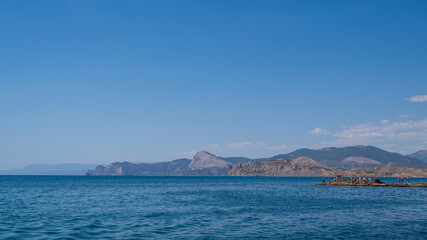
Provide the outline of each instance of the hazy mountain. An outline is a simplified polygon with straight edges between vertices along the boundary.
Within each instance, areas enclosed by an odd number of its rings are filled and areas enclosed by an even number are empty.
[[[180,175],[184,175],[183,173],[187,170],[189,165],[192,160],[184,158],[183,159],[179,159],[168,162],[154,163],[150,164],[144,163],[117,162],[111,163],[105,167],[101,165],[96,167],[94,170],[87,171],[86,175],[126,175],[149,176],[159,176]]]
[[[409,155],[406,155],[409,157],[421,160],[427,163],[427,150],[422,150],[418,151]]]
[[[388,152],[378,148],[370,146],[353,146],[349,147],[337,148],[333,147],[316,150],[308,149],[300,149],[290,153],[278,155],[270,158],[263,158],[253,159],[241,157],[219,157],[205,151],[198,152],[192,159],[178,159],[171,162],[155,163],[151,164],[143,163],[118,162],[110,164],[107,167],[99,166],[95,169],[87,172],[87,175],[120,175],[167,176],[171,175],[180,176],[186,175],[191,176],[202,175],[227,175],[229,165],[234,165],[251,162],[264,162],[279,159],[293,159],[301,157],[307,157],[320,163],[332,168],[337,168],[345,170],[351,169],[374,168],[383,166],[404,167],[416,167],[427,168],[427,163],[417,159],[395,153]]]
[[[252,160],[247,158],[221,158],[205,151],[197,152],[192,159],[178,159],[170,162],[154,163],[150,164],[144,163],[116,162],[112,163],[105,167],[103,166],[98,166],[93,170],[88,171],[85,175],[123,175],[146,176],[211,176],[226,175],[228,170],[228,166],[236,162],[243,162]]]
[[[325,148],[317,150],[308,149],[306,148],[297,150],[287,154],[282,154],[272,157],[272,159],[290,159],[304,156],[315,160],[328,166],[343,169],[372,168],[387,165],[385,166],[406,167],[416,167],[427,168],[427,163],[417,159],[396,153],[392,153],[373,146],[349,146],[351,147],[334,148],[336,147]]]
[[[337,169],[329,167],[314,160],[306,157],[300,157],[293,159],[279,159],[262,162],[256,162],[244,163],[233,165],[229,168],[228,175],[233,176],[334,176],[338,171]]]
[[[262,162],[279,159],[294,159],[300,157],[307,157],[317,161],[329,167],[338,168],[346,170],[350,169],[373,168],[384,166],[403,167],[416,167],[427,168],[427,150],[422,150],[407,156],[403,156],[397,153],[391,153],[375,147],[369,146],[350,146],[352,147],[335,148],[333,147],[316,150],[308,149],[300,149],[290,153],[278,155],[270,158],[264,158],[254,159],[242,157],[218,157],[206,151],[202,151],[196,154],[192,160],[188,159],[178,159],[170,162],[154,163],[150,164],[146,163],[115,162],[110,164],[105,167],[92,164],[58,164],[54,165],[46,164],[40,164],[30,165],[19,169],[4,171],[0,171],[1,175],[82,175],[86,173],[89,175],[125,175],[160,176],[168,176],[172,175],[179,176],[187,175],[192,176],[201,175],[226,175],[230,165],[252,162]]]
[[[25,167],[17,169],[0,171],[0,175],[84,175],[89,169],[93,169],[97,164],[32,164],[34,165],[29,165]]]

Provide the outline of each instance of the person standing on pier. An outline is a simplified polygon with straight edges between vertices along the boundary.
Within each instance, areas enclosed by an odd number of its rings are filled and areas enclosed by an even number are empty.
[[[407,183],[409,184],[410,183],[409,178],[409,174],[407,177]]]

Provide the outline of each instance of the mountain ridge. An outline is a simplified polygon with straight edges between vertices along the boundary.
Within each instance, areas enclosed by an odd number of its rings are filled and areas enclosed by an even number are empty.
[[[408,155],[406,156],[413,158],[421,160],[427,163],[427,150],[420,150],[416,152]]]
[[[305,156],[322,163],[328,166],[346,170],[360,168],[370,168],[382,166],[384,165],[398,167],[418,167],[427,168],[427,163],[417,159],[401,155],[401,154],[389,152],[373,146],[355,145],[357,146],[341,147],[343,148],[331,147],[316,150],[305,148],[296,150],[296,151],[286,154],[280,154],[272,157],[271,159],[290,158],[295,158]]]
[[[295,159],[301,157],[307,157],[328,167],[343,171],[353,169],[367,169],[376,168],[384,166],[399,167],[416,167],[427,168],[427,163],[420,160],[399,154],[386,151],[376,147],[370,146],[357,145],[353,146],[339,148],[335,147],[324,148],[316,150],[305,148],[297,150],[287,154],[282,154],[276,155],[270,158],[260,158],[254,159],[242,157],[220,157],[206,151],[201,151],[195,154],[192,159],[178,159],[170,162],[156,163],[151,164],[143,163],[136,164],[127,162],[119,163],[112,163],[106,167],[102,166],[98,166],[93,170],[87,172],[86,175],[120,175],[167,176],[208,176],[227,175],[229,166],[251,162],[265,162],[280,159]]]
[[[8,170],[1,170],[0,175],[83,175],[89,170],[96,167],[99,164],[91,164],[69,163],[63,164],[31,164],[21,168]]]

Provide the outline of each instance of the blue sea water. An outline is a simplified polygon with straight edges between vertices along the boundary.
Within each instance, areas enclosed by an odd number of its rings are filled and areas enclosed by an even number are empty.
[[[427,239],[427,188],[378,188],[323,186],[313,187],[308,185],[321,182],[321,178],[285,177],[100,177],[78,176],[0,176],[0,238],[21,239],[142,239],[146,238],[165,239],[256,239],[260,238],[275,239]],[[427,179],[415,179],[411,182],[427,182]],[[396,179],[384,179],[388,182],[395,182]]]

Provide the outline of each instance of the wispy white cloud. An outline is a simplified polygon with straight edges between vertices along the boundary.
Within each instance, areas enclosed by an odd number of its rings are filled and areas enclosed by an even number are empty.
[[[397,146],[397,144],[392,143],[390,144],[383,144],[379,146],[381,148],[387,151],[391,152],[395,152],[395,150],[394,150]]]
[[[329,133],[329,131],[325,129],[320,128],[317,128],[313,129],[314,130],[308,132],[307,134],[312,135],[328,135]]]
[[[427,95],[417,95],[413,96],[409,98],[405,98],[405,100],[412,102],[427,102]]]
[[[286,144],[280,144],[282,145],[272,146],[268,146],[264,149],[271,150],[281,150],[289,148],[290,147]]]
[[[289,145],[285,144],[275,145],[269,145],[264,142],[260,141],[254,142],[247,141],[243,141],[241,142],[236,142],[225,145],[224,147],[218,144],[209,144],[208,146],[209,150],[213,151],[217,150],[218,151],[226,150],[227,149],[232,150],[248,148],[255,148],[267,150],[278,150],[293,149],[301,147],[300,145]]]
[[[400,115],[396,118],[400,119],[404,119],[411,118],[418,116],[415,114],[403,114],[401,115]]]
[[[416,151],[425,149],[426,146],[424,145],[425,146],[421,145],[412,145],[410,146],[403,146],[402,149],[407,150],[409,150],[410,153],[412,153]],[[407,152],[409,151],[404,151]]]
[[[327,141],[322,141],[318,143],[315,145],[319,147],[324,147],[329,145],[330,143]]]
[[[342,144],[367,144],[385,141],[427,141],[427,119],[421,119],[423,120],[413,121],[412,120],[395,122],[387,121],[388,122],[381,121],[380,124],[371,123],[359,124],[351,126],[346,126],[336,132],[335,137],[337,137],[335,143]]]
[[[253,146],[253,143],[249,142],[234,142],[236,143],[231,143],[227,145],[229,148],[234,149],[244,148],[246,147]]]
[[[254,143],[255,142],[244,141],[246,142],[237,142],[228,144],[227,147],[231,149],[239,149],[249,147],[253,147],[251,148],[258,147],[262,147],[268,145],[263,142],[259,141]]]
[[[223,148],[218,144],[209,144],[208,147],[208,149],[213,150],[219,150]]]
[[[380,147],[387,148],[392,148],[397,146],[397,144],[384,144]]]
[[[191,151],[178,153],[176,155],[180,157],[185,157],[190,158],[194,156],[197,152],[198,151],[192,150]]]
[[[265,148],[263,149],[268,150],[274,150],[272,151],[283,150],[290,151],[295,150],[301,148],[312,148],[315,146],[300,145],[296,145],[280,144],[281,145],[265,146]]]

